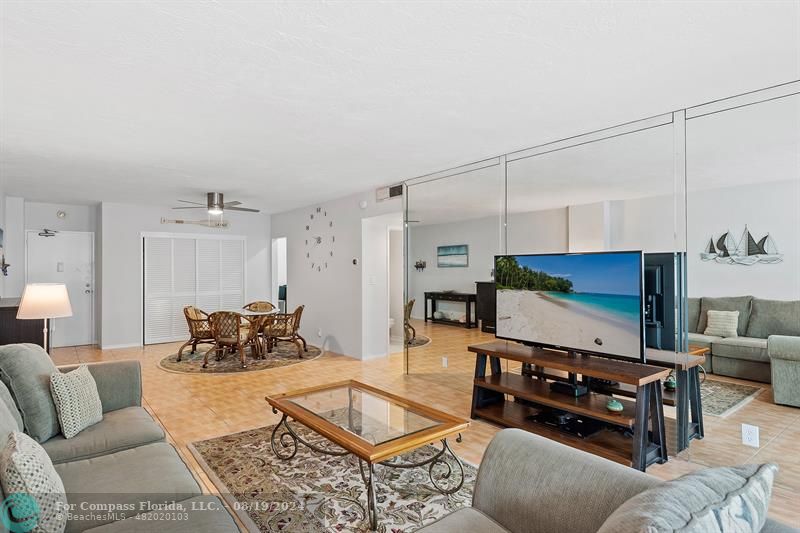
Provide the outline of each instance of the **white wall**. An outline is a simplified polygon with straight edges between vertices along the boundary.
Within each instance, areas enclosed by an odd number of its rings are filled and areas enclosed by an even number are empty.
[[[394,320],[394,325],[390,330],[390,338],[403,342],[404,336],[404,260],[403,256],[404,248],[404,235],[402,229],[396,230],[390,230],[389,235],[389,317]]]
[[[305,305],[301,328],[301,332],[309,342],[334,352],[358,358],[362,357],[362,271],[360,262],[362,251],[362,219],[389,213],[400,213],[403,207],[399,198],[382,202],[375,202],[374,190],[319,204],[328,212],[328,219],[334,222],[333,234],[336,238],[333,257],[329,264],[329,268],[320,272],[311,269],[305,255],[307,234],[305,227],[316,205],[272,215],[272,238],[287,237],[287,276],[288,306],[290,310],[299,305]],[[366,202],[366,209],[361,209],[359,203]],[[353,265],[353,258],[358,260],[359,264]]]
[[[793,180],[718,189],[691,191],[688,200],[688,290],[691,297],[752,295],[763,298],[786,300],[800,300],[800,180]],[[757,241],[768,232],[772,236],[785,259],[780,264],[757,264],[750,266],[719,264],[713,261],[701,261],[700,254],[705,248],[712,234],[717,238],[724,232],[730,230],[734,239],[738,242],[746,224]]]
[[[103,347],[140,345],[142,341],[141,244],[141,232],[187,233],[198,234],[216,234],[223,232],[233,235],[242,235],[246,237],[246,280],[245,297],[247,301],[258,299],[271,299],[270,274],[271,262],[270,221],[268,216],[260,214],[228,213],[225,218],[231,222],[231,227],[224,231],[200,226],[160,224],[161,217],[174,217],[174,212],[166,208],[110,203],[103,203],[101,208],[102,238],[102,328],[101,343]]]
[[[603,251],[610,249],[610,238],[608,230],[609,210],[609,202],[597,202],[592,204],[578,205],[568,207],[569,226],[569,252],[577,252]]]
[[[484,218],[428,225],[411,225],[409,237],[409,256],[407,260],[409,271],[409,295],[417,300],[411,315],[416,318],[424,318],[424,293],[431,291],[454,290],[462,292],[476,292],[475,281],[491,281],[495,255],[504,253],[500,217],[493,216]],[[567,209],[553,209],[523,213],[513,213],[509,216],[508,231],[508,253],[547,253],[568,251]],[[438,268],[436,255],[438,245],[469,244],[469,266],[464,268]],[[443,302],[437,304],[439,309],[463,312],[463,304]],[[427,269],[418,273],[413,266],[416,261],[421,259],[427,262]]]
[[[96,231],[97,225],[97,206],[43,203],[25,201],[25,230],[41,230],[45,228],[60,231]],[[67,214],[62,220],[57,217],[57,211],[63,211]]]
[[[401,228],[403,221],[402,213],[398,212],[362,219],[362,303],[361,307],[362,327],[362,346],[361,355],[362,359],[385,356],[389,354],[389,299],[390,291],[389,268],[389,234],[390,228]]]

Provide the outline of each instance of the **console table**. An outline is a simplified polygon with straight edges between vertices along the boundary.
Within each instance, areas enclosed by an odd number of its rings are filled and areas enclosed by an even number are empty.
[[[472,418],[482,418],[509,427],[521,428],[630,466],[642,471],[652,464],[668,461],[661,382],[671,371],[667,368],[583,355],[574,355],[547,349],[527,347],[513,342],[497,340],[491,342],[468,346],[469,351],[476,354],[476,361],[471,414]],[[608,380],[635,387],[635,401],[619,398],[623,406],[622,412],[617,413],[606,410],[607,396],[593,392],[577,397],[551,391],[548,380],[564,380],[563,376],[545,376],[544,368],[566,372],[571,376],[581,375],[584,383],[590,386],[592,378]],[[530,419],[538,410],[536,406],[553,408],[606,423],[619,430],[603,430],[590,436],[582,438]],[[502,372],[501,359],[513,360],[537,369],[533,376]],[[486,374],[487,359],[490,365],[491,375]],[[506,395],[513,396],[514,400],[507,400]]]
[[[430,322],[455,325],[467,328],[477,327],[477,320],[473,312],[473,305],[476,304],[476,294],[472,293],[467,293],[443,291],[444,292],[424,292],[424,316],[425,322],[432,321]],[[465,311],[466,319],[464,323],[460,321],[434,317],[437,310],[437,301],[462,302],[465,304]],[[430,316],[428,313],[429,305],[427,304],[430,300]]]

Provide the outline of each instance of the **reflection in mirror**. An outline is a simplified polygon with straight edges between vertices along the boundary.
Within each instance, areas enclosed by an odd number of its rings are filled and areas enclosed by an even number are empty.
[[[776,462],[780,468],[775,482],[770,510],[772,516],[792,522],[800,486],[800,465],[797,460],[797,424],[800,402],[800,98],[795,95],[702,116],[686,121],[687,150],[689,343],[707,347],[706,379],[702,386],[705,439],[693,443],[684,455],[694,463],[707,466],[749,463]],[[758,428],[744,431],[743,423]]]
[[[408,345],[407,360],[409,372],[436,375],[456,373],[471,374],[474,368],[474,359],[466,346],[494,336],[487,332],[489,317],[493,317],[493,310],[487,310],[482,283],[491,282],[494,256],[503,251],[503,214],[504,203],[503,167],[496,162],[485,168],[409,186],[407,198],[407,235],[408,243],[407,288],[408,302],[414,301],[410,312],[413,341]]]

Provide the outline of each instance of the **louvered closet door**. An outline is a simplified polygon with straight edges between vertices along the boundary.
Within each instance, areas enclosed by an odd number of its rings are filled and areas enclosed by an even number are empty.
[[[222,309],[239,309],[244,303],[244,241],[240,239],[174,238],[146,237],[144,241],[145,265],[144,307],[144,343],[151,344],[184,340],[188,338],[188,328],[183,313],[183,306],[194,305],[209,313]]]
[[[144,307],[145,319],[145,343],[167,342],[173,338],[172,317],[172,239],[164,238],[150,238],[145,240],[144,253],[145,275],[144,283],[145,297]]]

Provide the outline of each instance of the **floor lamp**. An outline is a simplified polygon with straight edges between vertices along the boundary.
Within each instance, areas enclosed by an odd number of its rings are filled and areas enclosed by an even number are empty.
[[[45,351],[49,353],[48,332],[49,319],[56,318],[69,317],[73,315],[66,285],[57,283],[34,283],[26,285],[17,314],[17,319],[44,319],[44,341],[43,346]]]

